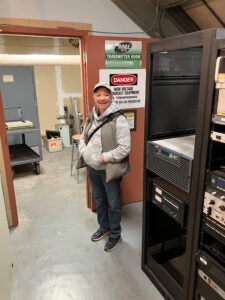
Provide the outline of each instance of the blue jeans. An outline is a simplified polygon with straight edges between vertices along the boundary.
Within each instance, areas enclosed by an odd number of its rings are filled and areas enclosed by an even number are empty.
[[[98,223],[101,231],[106,231],[110,230],[111,232],[109,236],[115,238],[120,237],[121,233],[121,224],[120,226],[121,218],[121,211],[120,190],[120,186],[121,178],[106,183],[106,177],[105,170],[96,170],[88,166],[88,175],[92,188],[94,197],[96,201],[97,217]]]

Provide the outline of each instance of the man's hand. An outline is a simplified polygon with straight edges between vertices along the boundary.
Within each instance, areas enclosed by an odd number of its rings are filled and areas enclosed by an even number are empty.
[[[104,162],[104,158],[103,154],[101,154],[99,160],[102,162]]]

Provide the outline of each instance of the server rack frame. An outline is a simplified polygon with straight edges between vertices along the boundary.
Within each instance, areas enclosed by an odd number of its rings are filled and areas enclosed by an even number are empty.
[[[148,45],[147,54],[147,70],[146,93],[145,135],[144,140],[146,145],[147,141],[156,138],[150,134],[151,122],[150,114],[151,106],[151,101],[150,97],[152,72],[152,54],[160,52],[199,47],[202,47],[202,60],[200,78],[196,130],[196,141],[195,145],[190,190],[188,197],[187,236],[185,258],[185,268],[183,276],[183,284],[181,287],[172,275],[165,272],[165,269],[150,256],[150,261],[148,255],[149,221],[152,226],[158,227],[157,221],[153,224],[151,212],[149,209],[150,205],[151,191],[148,187],[150,178],[154,175],[146,167],[146,146],[144,156],[144,179],[143,212],[142,256],[142,269],[155,285],[166,299],[193,299],[195,289],[196,271],[196,254],[198,250],[200,237],[200,231],[205,183],[205,172],[207,164],[208,141],[209,139],[213,100],[215,67],[217,55],[217,48],[215,45],[215,40],[219,40],[225,38],[225,30],[221,29],[209,29],[201,31],[165,39]]]

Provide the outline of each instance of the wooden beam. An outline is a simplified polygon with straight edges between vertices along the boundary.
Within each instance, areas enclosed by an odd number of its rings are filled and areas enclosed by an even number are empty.
[[[77,23],[70,22],[50,21],[35,20],[25,19],[16,19],[0,18],[0,34],[18,34],[40,36],[52,36],[75,37],[82,37],[91,34],[92,26],[91,24]]]

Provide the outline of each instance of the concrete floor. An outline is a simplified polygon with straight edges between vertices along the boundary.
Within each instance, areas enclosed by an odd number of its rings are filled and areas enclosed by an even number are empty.
[[[41,174],[37,176],[29,170],[16,172],[14,180],[19,220],[19,226],[10,230],[10,235],[13,251],[13,279],[12,300],[106,300],[125,300],[130,299],[153,300],[160,300],[164,299],[159,293],[141,269],[142,207],[141,201],[123,206],[122,225],[122,241],[110,254],[104,251],[105,240],[93,243],[90,238],[93,232],[97,229],[96,214],[92,212],[86,207],[85,176],[84,169],[80,174],[80,184],[77,184],[76,175],[70,177],[70,162],[71,148],[66,148],[62,152],[50,153],[43,149],[43,160],[40,164],[41,168]]]

